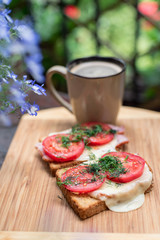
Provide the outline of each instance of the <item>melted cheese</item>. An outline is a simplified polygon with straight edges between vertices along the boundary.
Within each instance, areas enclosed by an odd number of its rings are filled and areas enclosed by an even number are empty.
[[[145,197],[144,193],[142,193],[128,201],[125,201],[120,203],[116,205],[111,206],[108,208],[112,211],[117,212],[128,212],[139,208],[143,205],[145,198]]]
[[[91,196],[95,198],[100,200],[105,201],[107,207],[111,210],[117,212],[126,212],[137,209],[138,208],[142,206],[144,202],[144,192],[148,189],[151,184],[152,180],[152,174],[149,169],[147,165],[148,164],[145,164],[144,171],[142,175],[138,178],[130,182],[126,183],[118,184],[109,180],[108,180],[97,190],[90,193],[88,194]]]
[[[100,157],[106,153],[111,151],[115,151],[115,149],[117,144],[117,140],[115,137],[112,141],[106,144],[99,146],[92,146],[90,150],[89,150],[85,148],[83,152],[76,160],[79,161],[85,161],[83,160],[87,161],[101,158]]]

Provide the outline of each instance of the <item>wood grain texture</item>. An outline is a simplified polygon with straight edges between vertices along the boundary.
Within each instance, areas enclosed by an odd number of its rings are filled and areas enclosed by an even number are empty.
[[[33,121],[33,120],[44,119],[52,120],[55,119],[62,119],[75,120],[75,117],[69,111],[62,107],[57,107],[59,108],[55,108],[47,109],[39,111],[38,116],[34,117],[30,116],[29,114],[25,114],[23,117],[23,119],[29,119]],[[153,111],[147,110],[140,108],[126,107],[122,106],[124,107],[121,107],[119,112],[118,119],[139,119],[144,118],[142,119],[151,118],[160,118],[160,113]]]
[[[133,240],[137,239],[144,240],[158,240],[160,239],[160,235],[158,234],[122,234],[102,233],[70,233],[66,232],[62,233],[57,233],[59,232],[54,233],[48,232],[50,233],[44,232],[13,232],[7,231],[9,232],[0,232],[0,240],[58,240],[56,239],[65,240],[112,240]]]
[[[146,195],[145,203],[140,209],[126,213],[116,213],[109,211],[105,211],[88,219],[83,221],[78,218],[67,204],[55,182],[55,178],[51,176],[48,165],[42,161],[34,148],[35,144],[41,136],[45,136],[50,132],[63,130],[72,126],[75,122],[74,117],[69,113],[64,111],[64,116],[62,107],[55,110],[57,111],[50,110],[40,117],[32,119],[26,116],[21,121],[8,152],[4,163],[0,172],[0,231],[28,231],[51,232],[85,232],[98,233],[102,232],[111,233],[141,233],[145,234],[150,233],[160,233],[160,166],[159,162],[160,150],[160,139],[159,135],[160,129],[160,116],[149,111],[145,112],[145,118],[143,113],[140,118],[137,111],[137,118],[127,118],[125,114],[120,114],[117,124],[125,126],[126,134],[130,138],[130,143],[126,150],[133,153],[138,153],[145,158],[153,170],[154,176],[154,188],[152,192]],[[54,116],[50,117],[51,111]],[[140,238],[144,240],[149,238]],[[134,109],[134,117],[136,109]],[[62,200],[58,197],[62,197]]]

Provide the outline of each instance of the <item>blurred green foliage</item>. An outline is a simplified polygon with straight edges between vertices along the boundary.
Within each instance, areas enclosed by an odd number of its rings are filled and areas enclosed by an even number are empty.
[[[133,88],[133,80],[135,72],[133,61],[135,60],[135,64],[138,80],[143,84],[143,102],[147,99],[153,98],[156,93],[153,89],[154,86],[160,86],[160,31],[152,26],[148,29],[145,25],[147,21],[143,18],[139,18],[137,22],[137,12],[134,5],[136,1],[104,0],[97,1],[93,0],[30,0],[29,2],[24,0],[16,0],[12,2],[11,6],[14,10],[14,16],[21,18],[28,15],[32,16],[35,24],[36,31],[40,34],[42,41],[41,46],[44,58],[43,62],[45,70],[54,65],[66,65],[66,63],[72,59],[91,55],[114,56],[124,59],[127,63],[127,71],[126,88]],[[79,18],[73,19],[64,14],[64,8],[68,5],[73,5],[77,6],[81,14]],[[66,91],[66,84],[63,78],[56,76],[55,83],[59,90]],[[136,34],[136,30],[139,26],[139,34],[137,38]],[[98,4],[99,8],[97,11],[97,5]],[[160,0],[156,1],[160,4]]]

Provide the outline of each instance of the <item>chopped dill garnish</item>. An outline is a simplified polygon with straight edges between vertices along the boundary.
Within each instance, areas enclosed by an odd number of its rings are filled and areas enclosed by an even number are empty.
[[[66,177],[65,181],[62,182],[60,178],[57,182],[58,185],[77,185],[82,184],[80,176],[85,176],[86,173],[89,173],[93,175],[93,177],[91,178],[85,179],[85,182],[82,182],[85,184],[94,182],[98,179],[102,181],[106,176],[106,172],[108,175],[108,176],[110,179],[119,177],[121,174],[125,174],[127,171],[127,170],[123,165],[119,158],[114,156],[108,155],[104,156],[106,157],[101,158],[97,161],[93,163],[88,164],[84,164],[86,168],[82,168],[79,172],[80,175],[69,175],[71,176]],[[107,182],[106,180],[107,184],[111,184],[108,180]],[[120,186],[121,185],[116,185],[116,187]]]
[[[107,179],[106,179],[105,183],[109,185],[112,185],[112,181],[111,181]]]
[[[99,159],[99,163],[101,167],[101,168],[103,171],[107,171],[110,175],[111,178],[114,178],[119,177],[120,174],[123,174],[127,172],[122,163],[117,157],[113,156],[106,155],[105,157]]]
[[[123,184],[121,183],[115,183],[115,185],[117,188],[121,186]]]
[[[113,129],[109,129],[109,130],[104,132],[107,134],[111,134],[109,133],[113,134],[116,134],[117,132],[117,131]]]
[[[103,130],[101,125],[96,125],[94,126],[93,127],[92,133],[94,136],[97,135],[99,133],[103,132]]]
[[[91,127],[85,126],[76,125],[73,127],[72,128],[71,134],[74,134],[79,138],[83,139],[84,136],[90,137],[95,136],[99,133],[104,132],[104,130],[103,130],[101,125],[95,125]]]
[[[104,157],[99,159],[100,160],[96,163],[92,163],[88,166],[90,166],[90,172],[94,173],[95,174],[99,174],[99,170],[100,171],[103,173],[108,172],[111,178],[116,178],[120,176],[121,174],[125,174],[127,171],[124,167],[120,160],[116,157],[114,156],[110,156],[108,155]]]
[[[127,160],[129,156],[127,155],[124,160],[124,162],[127,162]]]
[[[73,185],[73,180],[72,182],[73,178],[72,176],[68,176],[70,177],[66,177],[65,181],[62,182],[61,179],[58,179],[57,183],[59,186],[64,185]]]
[[[85,147],[87,150],[91,150],[92,148],[89,146],[85,145]]]
[[[89,167],[87,168],[89,172],[94,174],[99,175],[99,172],[101,169],[98,163],[93,163],[87,166]]]
[[[70,137],[64,136],[61,137],[62,147],[68,148],[70,146],[70,142],[71,142],[69,138]]]
[[[88,150],[92,148],[88,146],[89,142],[89,138],[92,137],[96,136],[99,133],[103,133],[107,134],[111,133],[115,134],[116,132],[116,130],[110,129],[107,131],[103,130],[101,125],[94,125],[91,127],[85,126],[81,126],[77,124],[78,125],[73,126],[71,131],[70,135],[72,135],[72,139],[71,139],[67,136],[62,136],[60,140],[59,136],[56,137],[58,143],[62,142],[62,147],[68,148],[70,146],[71,142],[78,142],[83,141],[85,145],[85,146]]]
[[[74,133],[79,133],[81,129],[80,125],[78,124],[76,124],[76,125],[72,127],[71,133],[76,134]]]
[[[123,184],[121,183],[117,183],[107,179],[105,182],[107,185],[111,186],[115,186],[117,188],[121,186]]]
[[[60,200],[64,200],[63,199],[61,196],[57,195],[57,196]]]
[[[95,160],[96,158],[95,154],[92,152],[90,152],[89,155],[89,159],[91,160]]]
[[[111,133],[115,134],[116,132],[115,130],[111,129],[110,129],[107,131],[103,130],[102,126],[97,124],[98,125],[94,125],[91,127],[85,126],[81,126],[77,124],[78,125],[73,126],[71,131],[70,135],[72,135],[72,139],[68,139],[70,138],[65,136],[62,136],[61,140],[62,142],[62,146],[67,148],[69,147],[71,142],[80,142],[82,140],[84,142],[85,146],[87,149],[91,149],[91,147],[87,146],[89,143],[89,138],[92,137],[96,136],[99,133],[103,133],[107,134]]]

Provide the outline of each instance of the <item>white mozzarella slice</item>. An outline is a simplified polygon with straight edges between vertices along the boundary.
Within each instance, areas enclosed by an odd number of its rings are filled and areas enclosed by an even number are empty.
[[[97,190],[90,193],[88,194],[91,196],[100,200],[105,201],[107,207],[111,210],[117,212],[127,212],[138,208],[141,207],[144,201],[144,192],[148,189],[151,184],[152,180],[152,174],[149,169],[147,165],[148,164],[145,164],[144,171],[142,175],[138,178],[130,182],[126,183],[118,184],[112,181],[108,180]]]
[[[87,160],[87,161],[92,160],[96,160],[98,159],[103,155],[108,152],[115,151],[115,150],[117,143],[117,138],[115,137],[112,141],[106,144],[98,146],[92,146],[90,150],[89,150],[85,148],[83,152],[80,157],[75,160],[81,161],[82,159],[82,161]]]

